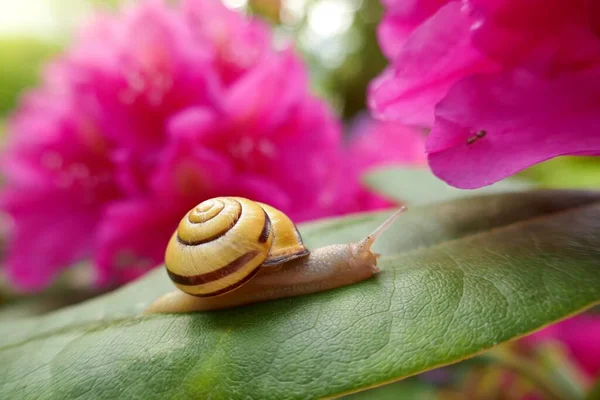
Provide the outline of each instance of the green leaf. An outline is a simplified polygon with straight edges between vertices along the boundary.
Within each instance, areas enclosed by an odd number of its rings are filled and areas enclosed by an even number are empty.
[[[159,296],[174,288],[161,269],[111,294],[66,309],[0,327],[0,398],[124,398],[299,399],[335,396],[383,384],[476,355],[485,350],[583,310],[600,301],[600,192],[538,191],[469,198],[428,206],[412,207],[376,245],[375,251],[382,253],[381,272],[376,278],[336,290],[210,313],[139,316],[140,312]],[[374,213],[312,223],[299,227],[309,248],[359,239],[380,223],[388,213]]]
[[[385,167],[372,170],[363,177],[364,183],[373,190],[393,200],[397,200],[409,205],[414,204],[429,204],[478,195],[492,194],[532,189],[533,184],[522,179],[512,178],[503,180],[483,188],[472,190],[464,190],[453,187],[438,178],[428,168]]]

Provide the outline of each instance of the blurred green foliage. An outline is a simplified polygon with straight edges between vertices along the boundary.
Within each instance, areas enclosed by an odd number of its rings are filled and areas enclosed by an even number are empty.
[[[0,69],[0,119],[4,116],[16,105],[19,94],[26,88],[33,86],[38,80],[42,63],[47,60],[59,50],[58,45],[31,38],[0,38],[0,58],[2,66]],[[3,127],[1,121],[0,123],[0,131]]]
[[[522,172],[521,176],[538,182],[541,186],[552,187],[575,188],[596,188],[600,187],[600,157],[580,157],[566,156],[564,157],[558,157],[533,166]]]
[[[600,377],[597,382],[593,388],[590,391],[587,397],[586,396],[586,400],[600,400]]]
[[[363,2],[362,6],[357,13],[350,34],[356,33],[360,40],[359,45],[347,57],[342,66],[331,72],[332,90],[344,99],[343,116],[348,118],[353,116],[365,108],[368,83],[382,71],[388,62],[383,55],[377,43],[376,29],[381,17],[383,10],[378,0],[368,0]]]
[[[313,87],[317,93],[327,99],[344,119],[348,120],[366,108],[367,85],[386,67],[387,61],[380,50],[377,40],[377,27],[384,10],[379,0],[347,1],[357,6],[353,13],[351,26],[346,30],[325,40],[320,44],[304,37],[309,28],[308,13],[322,0],[308,0],[303,4],[305,10],[303,18],[295,23],[288,23],[280,17],[285,0],[249,0],[248,13],[258,16],[280,29],[286,35],[296,40],[297,49],[302,55],[308,66]],[[342,61],[333,65],[324,61],[321,53],[328,51],[322,48],[337,46],[327,46],[335,41],[344,48]]]

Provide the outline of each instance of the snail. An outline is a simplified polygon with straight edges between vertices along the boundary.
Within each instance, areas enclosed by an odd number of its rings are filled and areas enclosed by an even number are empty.
[[[396,219],[406,208],[402,207],[395,211],[375,230],[357,243],[329,245],[310,251],[304,246],[301,236],[291,219],[282,212],[266,204],[239,197],[218,197],[202,202],[186,214],[168,243],[165,255],[165,266],[169,277],[178,289],[161,297],[150,305],[144,313],[173,313],[214,310],[287,297],[298,296],[328,290],[362,281],[369,278],[379,271],[377,264],[378,255],[372,252],[371,247],[375,241]]]

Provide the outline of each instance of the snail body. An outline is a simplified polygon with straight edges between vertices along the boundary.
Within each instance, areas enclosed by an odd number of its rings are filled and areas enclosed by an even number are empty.
[[[300,234],[291,220],[280,211],[268,205],[237,197],[220,197],[203,202],[186,214],[167,246],[165,265],[169,276],[178,289],[159,298],[147,309],[145,313],[171,313],[214,310],[287,297],[298,296],[328,290],[358,282],[369,278],[379,271],[377,267],[377,255],[370,250],[378,236],[387,229],[406,208],[400,208],[363,240],[356,243],[330,245],[310,251],[304,246]]]

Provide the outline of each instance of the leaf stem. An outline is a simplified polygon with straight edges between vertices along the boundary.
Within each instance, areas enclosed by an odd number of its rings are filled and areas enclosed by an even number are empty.
[[[578,398],[585,398],[586,389],[592,385],[585,373],[578,364],[573,361],[569,356],[564,344],[560,342],[548,342],[550,343],[538,344],[536,351],[537,357],[544,366],[551,371],[553,380],[557,381],[560,385],[570,392],[578,394]]]
[[[579,390],[576,390],[572,387],[567,387],[563,385],[558,385],[551,375],[546,372],[533,362],[524,357],[515,354],[506,350],[497,349],[493,349],[479,356],[485,360],[497,363],[504,367],[512,370],[515,372],[528,378],[537,386],[546,393],[549,398],[555,400],[576,400],[583,399]]]

